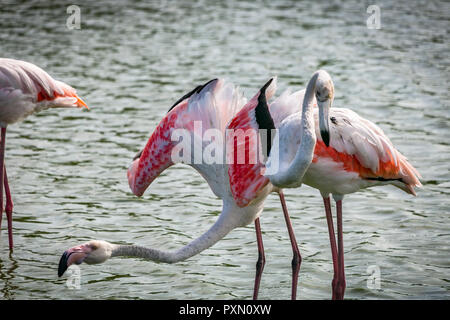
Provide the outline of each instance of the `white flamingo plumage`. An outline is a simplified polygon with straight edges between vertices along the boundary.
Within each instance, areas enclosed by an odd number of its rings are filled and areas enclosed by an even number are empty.
[[[265,176],[263,175],[255,176],[253,181],[247,181],[248,186],[268,179],[275,186],[280,188],[297,187],[304,183],[320,191],[324,201],[333,260],[334,274],[332,285],[333,299],[343,299],[346,285],[345,281],[342,220],[342,200],[345,194],[353,193],[361,189],[379,185],[391,184],[415,196],[414,187],[420,187],[420,174],[394,146],[381,129],[372,122],[361,117],[351,110],[342,108],[330,108],[334,97],[334,85],[327,71],[319,70],[313,76],[318,76],[317,83],[322,89],[313,96],[302,90],[292,93],[286,91],[268,107],[277,129],[275,142],[265,168],[259,163],[253,167],[255,171],[268,170],[276,173]],[[329,196],[331,193],[336,202],[338,238],[337,245],[335,236]],[[329,141],[323,141],[323,129],[321,110],[327,113],[329,108]],[[251,201],[256,193],[247,198],[232,189],[233,195],[237,202],[243,205]],[[301,121],[305,116],[305,111],[313,113],[313,122]],[[300,110],[301,102],[319,107]],[[305,148],[310,151],[312,146],[314,151],[310,160],[305,155]],[[320,108],[321,103],[329,106]]]
[[[54,79],[43,70],[35,65],[24,61],[5,58],[0,58],[0,120],[1,134],[0,157],[0,226],[3,212],[3,184],[5,189],[6,198],[5,211],[8,223],[9,249],[13,250],[12,216],[13,204],[8,183],[7,175],[4,166],[4,160],[6,129],[8,125],[15,123],[36,112],[50,108],[56,108],[87,107],[83,100],[77,95],[75,89],[64,83]]]
[[[218,129],[223,138],[228,139],[228,130],[239,124],[245,124],[255,127],[256,117],[268,112],[267,100],[275,93],[276,82],[271,79],[247,104],[236,87],[221,80],[214,80],[196,88],[176,102],[153,132],[145,147],[136,157],[128,171],[128,177],[130,188],[136,195],[141,196],[158,175],[164,170],[174,164],[172,157],[172,152],[176,144],[171,138],[175,129],[186,129],[193,137],[193,150],[203,150],[212,143],[201,140],[207,129]],[[257,265],[253,298],[257,298],[260,281],[265,259],[259,222],[259,216],[263,208],[264,201],[270,192],[275,191],[279,193],[294,252],[292,282],[292,299],[296,297],[298,275],[300,264],[300,256],[288,215],[282,192],[268,183],[251,187],[256,192],[251,202],[244,205],[237,203],[233,197],[230,185],[234,181],[229,177],[235,173],[224,160],[231,155],[227,147],[221,161],[210,164],[204,162],[196,163],[193,152],[189,164],[205,178],[214,194],[223,200],[222,212],[212,227],[201,236],[175,252],[169,252],[138,246],[117,245],[104,241],[94,240],[66,250],[60,260],[58,273],[60,277],[72,263],[79,264],[83,262],[90,264],[101,263],[114,256],[139,257],[150,260],[171,263],[187,259],[210,247],[235,228],[255,222],[259,255]],[[194,121],[200,121],[202,125],[200,131],[196,131]],[[247,145],[241,146],[247,151],[253,152],[254,148],[248,145],[247,139]],[[253,140],[249,143],[254,143],[259,140]],[[226,147],[222,144],[218,149]],[[258,119],[260,124],[265,122]]]

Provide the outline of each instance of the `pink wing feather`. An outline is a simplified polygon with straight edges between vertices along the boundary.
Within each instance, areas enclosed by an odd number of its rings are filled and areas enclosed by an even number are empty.
[[[260,128],[256,118],[256,109],[258,105],[258,99],[261,93],[261,89],[242,109],[232,120],[228,126],[227,135],[227,156],[228,170],[231,192],[236,203],[240,207],[248,206],[254,199],[258,198],[260,192],[269,182],[268,178],[263,176],[264,168],[261,140],[258,137],[258,131]],[[265,91],[266,99],[272,97],[276,89],[276,79],[274,79],[270,85]]]
[[[139,156],[132,163],[127,173],[130,187],[134,194],[141,196],[153,181],[157,177],[167,168],[174,164],[171,156],[172,150],[179,141],[172,141],[172,132],[177,129],[185,129],[193,135],[202,135],[208,129],[217,129],[225,135],[225,129],[229,121],[242,106],[245,102],[238,90],[232,85],[216,79],[203,86],[198,87],[182,98],[175,104],[161,121],[150,137],[145,147]],[[225,172],[224,164],[213,165],[195,164],[193,160],[190,164],[203,175],[209,183],[214,180],[218,180],[216,184],[222,188],[228,185],[228,181],[222,181],[220,176]],[[194,126],[195,121],[201,122],[201,131],[196,133]]]

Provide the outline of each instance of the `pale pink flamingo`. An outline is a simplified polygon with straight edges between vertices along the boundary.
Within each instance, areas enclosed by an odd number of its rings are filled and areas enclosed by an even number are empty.
[[[13,250],[12,216],[13,204],[10,192],[4,161],[6,130],[7,126],[23,119],[33,113],[49,108],[88,107],[77,95],[75,90],[67,84],[53,79],[45,71],[30,63],[18,60],[4,58],[0,58],[0,123],[1,131],[0,154],[0,227],[3,213],[3,183],[5,189],[6,199],[5,212],[7,217],[8,227],[9,249]]]
[[[276,88],[276,83],[272,79],[246,104],[236,87],[221,80],[214,80],[196,88],[176,102],[152,134],[145,147],[136,157],[128,171],[129,185],[135,195],[141,196],[152,182],[164,170],[174,164],[172,157],[172,153],[177,143],[170,138],[175,129],[186,129],[193,137],[193,145],[200,145],[202,153],[212,143],[201,140],[207,129],[219,129],[221,137],[227,139],[233,126],[246,124],[250,127],[274,127],[270,117],[266,100],[272,96]],[[204,177],[215,195],[223,200],[222,212],[212,227],[201,236],[175,252],[170,252],[133,245],[118,245],[99,240],[94,240],[69,249],[63,253],[57,270],[60,277],[70,265],[84,262],[90,264],[102,263],[111,257],[118,256],[138,257],[159,262],[173,263],[187,259],[210,247],[234,229],[254,222],[257,236],[258,253],[259,253],[253,293],[253,298],[257,299],[260,282],[265,260],[259,218],[265,199],[270,192],[275,191],[279,193],[294,252],[292,282],[292,299],[296,298],[298,272],[300,264],[300,256],[288,215],[282,192],[268,183],[261,185],[257,181],[249,187],[249,191],[246,195],[252,194],[252,201],[243,205],[233,199],[232,188],[238,190],[239,186],[230,187],[234,180],[228,176],[239,174],[238,170],[242,168],[240,164],[227,166],[225,158],[238,156],[227,148],[220,161],[210,164],[204,162],[196,163],[194,155],[195,148],[188,163]],[[237,137],[238,146],[251,153],[260,153],[261,148],[258,147],[258,139],[242,140]],[[247,180],[254,180],[253,175],[262,176],[259,172],[242,173],[241,178],[247,174]],[[194,121],[200,121],[202,128],[197,132]],[[222,144],[216,150],[223,150],[224,145]],[[235,140],[231,137],[231,142],[234,146]]]
[[[419,173],[393,145],[389,139],[377,125],[361,117],[351,110],[342,108],[330,108],[334,97],[334,85],[328,73],[320,69],[311,77],[317,79],[316,84],[321,90],[312,91],[309,87],[315,83],[310,81],[306,90],[298,91],[292,94],[288,90],[272,103],[269,108],[275,126],[278,130],[265,169],[261,163],[251,166],[247,166],[246,170],[257,172],[268,170],[270,174],[253,176],[254,180],[247,179],[241,183],[237,181],[231,183],[233,196],[237,203],[244,206],[252,201],[257,193],[245,194],[247,187],[256,183],[263,185],[269,182],[279,188],[298,187],[303,183],[320,190],[324,202],[331,246],[334,274],[332,285],[332,299],[343,299],[345,286],[342,216],[342,200],[345,194],[353,193],[361,189],[379,185],[391,184],[415,196],[414,187],[421,186]],[[336,202],[338,235],[336,243],[329,196],[331,193]],[[320,123],[328,116],[331,123]],[[238,185],[242,186],[237,191],[232,187]],[[234,176],[239,180],[239,175],[230,175],[230,179]],[[303,100],[303,109],[299,111]],[[320,108],[312,108],[318,104]],[[307,117],[309,121],[302,121]]]

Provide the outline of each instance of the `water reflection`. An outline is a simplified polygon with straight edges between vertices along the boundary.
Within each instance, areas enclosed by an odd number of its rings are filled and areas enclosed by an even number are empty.
[[[16,286],[14,286],[14,277],[15,271],[18,267],[18,262],[14,258],[12,253],[10,253],[8,261],[0,259],[0,279],[2,284],[0,284],[0,291],[4,299],[15,299],[15,291],[19,288]]]

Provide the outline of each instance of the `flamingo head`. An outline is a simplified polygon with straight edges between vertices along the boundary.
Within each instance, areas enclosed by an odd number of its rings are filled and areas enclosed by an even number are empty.
[[[54,108],[73,108],[73,107],[89,109],[88,105],[77,95],[76,90],[67,84],[60,81],[56,80],[54,81],[55,85],[54,90],[53,96],[54,94],[54,98],[48,105],[49,107]],[[47,94],[41,91],[38,95],[38,101],[45,98]]]
[[[61,257],[59,263],[58,272],[58,276],[61,277],[70,265],[75,264],[79,265],[84,262],[88,264],[98,264],[104,262],[111,257],[114,246],[110,243],[105,241],[99,240],[93,240],[88,242],[71,248],[65,251]]]
[[[326,146],[329,146],[330,137],[329,134],[329,109],[331,108],[334,98],[334,85],[330,75],[324,70],[318,70],[318,76],[315,87],[315,96],[318,104],[319,112],[319,122],[320,132],[322,139]]]

